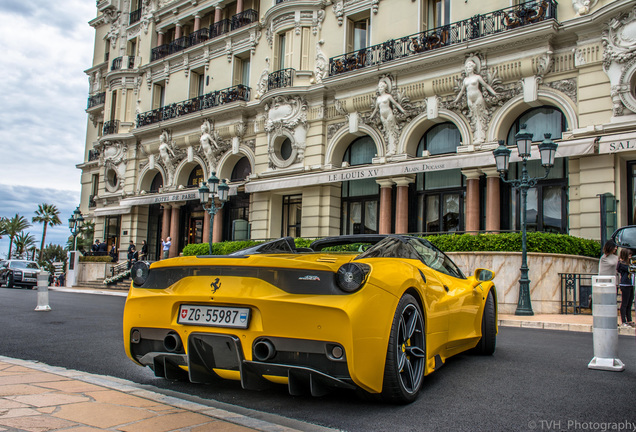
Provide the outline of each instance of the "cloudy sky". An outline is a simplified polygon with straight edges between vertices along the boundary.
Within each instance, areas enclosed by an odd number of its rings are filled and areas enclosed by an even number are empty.
[[[80,171],[75,166],[83,161],[87,116],[85,112],[88,94],[88,77],[83,71],[91,66],[94,31],[87,23],[96,16],[95,0],[66,0],[61,2],[44,0],[0,0],[0,46],[4,47],[0,59],[0,71],[2,75],[0,82],[0,216],[12,217],[17,213],[31,221],[38,204],[47,203],[57,205],[63,225],[47,229],[46,243],[65,244],[69,234],[67,221],[80,200]],[[42,224],[35,224],[27,230],[35,239],[39,248],[42,234]],[[4,235],[0,242],[0,257],[6,257],[10,240]]]

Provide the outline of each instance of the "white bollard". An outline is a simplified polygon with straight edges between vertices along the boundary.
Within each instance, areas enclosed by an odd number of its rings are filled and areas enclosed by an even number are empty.
[[[49,280],[49,272],[43,271],[38,274],[37,281],[37,285],[38,291],[37,296],[38,304],[34,311],[51,311],[49,304],[49,293],[48,288]]]
[[[594,357],[587,366],[591,369],[613,371],[623,371],[625,367],[618,357],[617,306],[615,276],[592,276],[592,283],[593,315],[593,335]]]

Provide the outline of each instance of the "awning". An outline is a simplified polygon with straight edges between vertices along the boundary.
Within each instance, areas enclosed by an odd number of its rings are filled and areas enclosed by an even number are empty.
[[[131,210],[131,206],[113,206],[109,207],[98,208],[94,210],[94,216],[104,216],[117,215],[128,214]]]
[[[369,165],[321,172],[290,177],[281,177],[259,180],[252,180],[245,185],[246,192],[250,193],[292,188],[369,178],[376,178],[408,175],[426,172],[439,171],[461,168],[479,168],[495,165],[494,157],[491,151],[463,153],[435,157],[412,159],[402,162]],[[588,155],[594,153],[594,137],[582,139],[563,141],[559,142],[556,157],[568,157]],[[539,159],[540,155],[537,146],[533,146],[533,154],[531,159]],[[513,151],[510,161],[514,162],[519,160]]]

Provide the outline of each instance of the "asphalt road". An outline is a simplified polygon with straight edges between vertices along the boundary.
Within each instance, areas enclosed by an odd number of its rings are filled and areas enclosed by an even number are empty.
[[[320,398],[288,396],[285,386],[275,386],[270,390],[259,392],[241,390],[239,383],[228,381],[214,386],[168,381],[155,377],[151,370],[137,366],[125,356],[122,340],[122,317],[125,298],[119,297],[51,291],[49,296],[50,312],[35,312],[38,291],[0,288],[0,355],[43,362],[47,364],[103,375],[108,375],[155,387],[159,392],[177,392],[203,399],[264,412],[345,431],[522,431],[589,430],[636,430],[635,394],[636,384],[636,343],[633,337],[619,337],[619,357],[626,365],[626,370],[620,373],[589,370],[587,365],[593,356],[592,334],[515,328],[500,328],[495,356],[489,357],[462,355],[450,359],[442,369],[425,378],[424,388],[417,401],[407,406],[395,406],[361,398],[352,392],[339,392]]]

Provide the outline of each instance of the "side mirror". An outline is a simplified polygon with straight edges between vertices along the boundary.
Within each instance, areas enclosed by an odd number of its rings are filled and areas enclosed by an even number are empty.
[[[619,229],[615,231],[611,238],[616,244],[618,246],[622,248],[629,248],[636,249],[636,226],[628,226]]]
[[[489,281],[493,279],[495,277],[495,273],[493,271],[486,269],[480,268],[475,270],[474,276],[477,281],[482,282]]]

